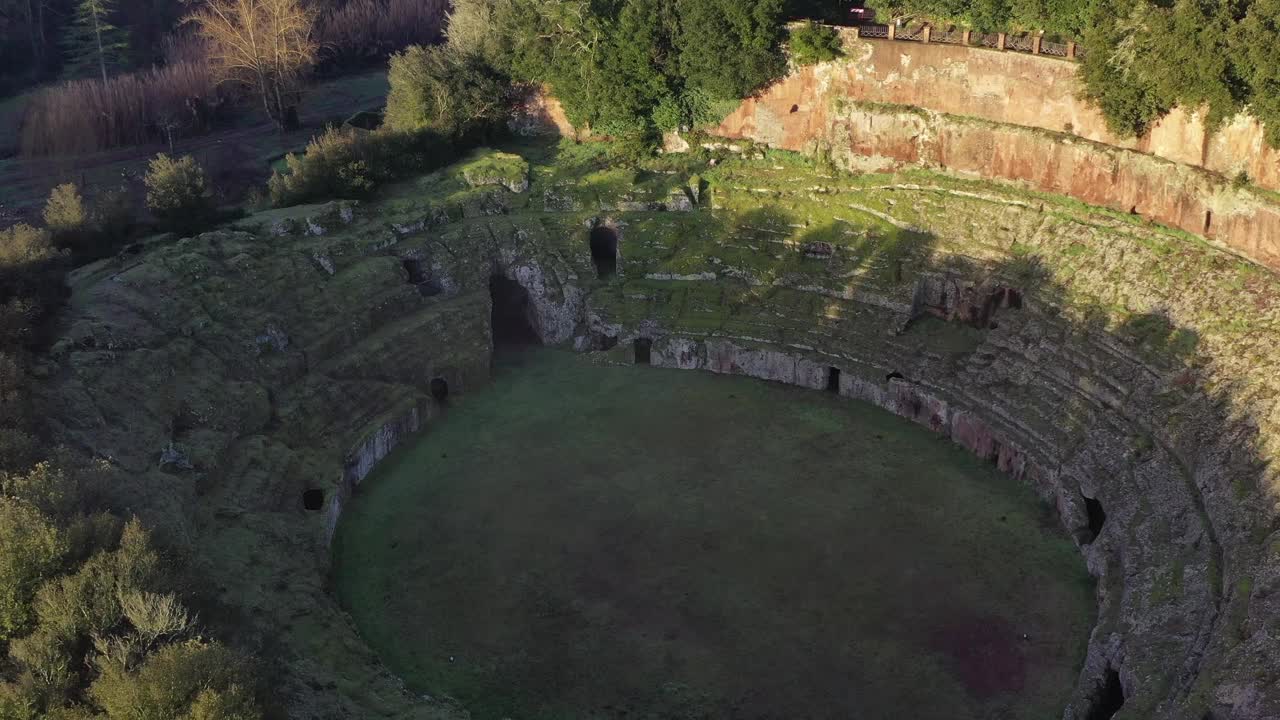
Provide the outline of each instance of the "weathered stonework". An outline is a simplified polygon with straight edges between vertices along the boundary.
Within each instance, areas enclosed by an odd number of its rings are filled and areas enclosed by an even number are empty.
[[[1063,194],[1094,204],[1128,212],[1199,235],[1272,268],[1280,270],[1280,205],[1269,195],[1230,181],[1242,169],[1262,187],[1280,188],[1280,154],[1264,146],[1256,122],[1237,120],[1211,139],[1187,130],[1188,125],[1200,128],[1199,120],[1176,111],[1141,142],[1127,142],[1108,133],[1098,113],[1079,99],[1073,65],[1052,59],[951,46],[854,40],[847,60],[802,68],[744,103],[712,132],[725,137],[748,139],[793,151],[826,152],[847,168],[868,171],[889,170],[907,164],[938,168],[968,176],[1020,182],[1041,191]],[[1237,138],[1242,122],[1251,129]]]
[[[839,394],[878,405],[949,438],[1036,489],[1057,511],[1098,582],[1099,618],[1064,720],[1086,719],[1104,678],[1116,672],[1125,694],[1124,718],[1279,718],[1280,533],[1275,530],[1275,475],[1269,468],[1280,432],[1277,279],[1218,252],[1150,227],[993,188],[898,183],[854,187],[852,178],[823,179],[743,162],[712,183],[708,206],[688,213],[617,211],[626,229],[626,272],[606,281],[595,278],[587,237],[599,210],[543,205],[545,186],[503,200],[508,214],[471,213],[418,198],[395,198],[359,210],[349,226],[324,236],[269,237],[274,215],[214,233],[90,266],[73,278],[74,296],[42,400],[61,440],[112,463],[137,493],[136,509],[155,524],[187,528],[206,553],[194,555],[240,619],[237,641],[290,658],[278,695],[293,717],[458,717],[461,711],[445,703],[406,696],[377,665],[324,590],[325,552],[343,506],[372,468],[402,440],[440,415],[428,383],[442,377],[458,399],[488,377],[491,349],[489,281],[495,274],[514,280],[530,294],[531,324],[542,339],[628,362],[636,339],[648,339],[654,366],[745,375],[823,391],[837,368]],[[161,450],[181,446],[191,469],[176,475],[159,468]],[[304,512],[299,493],[318,486],[328,491],[328,513]],[[1224,297],[1244,308],[1248,333],[1222,319]],[[403,263],[410,258],[438,289],[424,294]],[[289,341],[258,344],[267,327]],[[1091,502],[1105,509],[1105,524],[1091,517]],[[832,248],[814,258],[815,242]]]

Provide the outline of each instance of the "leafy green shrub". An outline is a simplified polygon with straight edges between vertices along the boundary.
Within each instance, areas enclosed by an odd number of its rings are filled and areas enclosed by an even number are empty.
[[[833,60],[843,55],[842,44],[839,34],[834,28],[809,22],[790,32],[790,53],[795,62],[800,65],[810,65]]]
[[[465,53],[447,45],[429,47],[413,46],[391,58],[389,76],[390,88],[384,122],[391,130],[408,131],[427,130],[455,138],[492,128],[506,118],[508,110],[507,85],[502,78],[477,56]]]
[[[282,207],[309,202],[341,198],[350,199],[364,197],[381,184],[447,164],[453,160],[462,148],[440,136],[427,131],[407,132],[383,129],[371,133],[351,128],[332,128],[311,141],[303,155],[290,154],[286,158],[287,172],[274,173],[267,186],[272,205]]]
[[[0,231],[0,301],[15,298],[46,298],[56,293],[55,281],[50,275],[50,268],[65,254],[55,247],[49,232],[24,224],[18,224]]]
[[[104,708],[109,718],[217,718],[223,720],[253,720],[260,717],[250,692],[251,682],[239,657],[222,645],[196,640],[165,646],[153,654],[135,671],[115,663],[108,664],[89,690],[95,701]]]
[[[151,160],[144,181],[147,189],[146,202],[149,209],[166,227],[177,232],[192,232],[201,228],[211,221],[213,214],[212,194],[203,168],[189,155],[175,159],[166,154],[160,154]]]
[[[445,33],[449,46],[465,54],[475,56],[495,68],[504,68],[508,49],[503,42],[500,23],[511,15],[514,0],[454,0],[449,11]]]
[[[42,214],[46,227],[51,231],[58,234],[85,231],[89,218],[82,197],[77,187],[70,182],[55,187],[46,203]]]
[[[0,496],[0,644],[24,634],[33,620],[32,603],[39,581],[57,569],[67,548],[65,539],[50,519],[34,507],[17,499]]]

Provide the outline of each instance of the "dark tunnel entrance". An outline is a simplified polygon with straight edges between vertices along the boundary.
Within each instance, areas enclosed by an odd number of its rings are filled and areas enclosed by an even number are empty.
[[[449,386],[447,381],[442,378],[435,378],[430,381],[429,388],[432,398],[439,404],[446,404],[449,394]]]
[[[617,270],[618,238],[617,232],[613,228],[601,225],[593,229],[590,235],[590,248],[593,261],[599,278],[605,278],[615,275]]]
[[[1106,522],[1106,515],[1102,503],[1097,499],[1084,496],[1088,521],[1089,535],[1089,543],[1095,541],[1100,534]]]
[[[305,509],[309,511],[317,511],[322,509],[324,501],[324,491],[321,489],[306,489],[303,494],[303,504]]]
[[[634,341],[634,354],[635,364],[640,365],[650,365],[652,352],[652,340],[647,338],[639,338]]]
[[[1086,720],[1110,720],[1118,713],[1125,703],[1124,691],[1117,671],[1112,668],[1108,667],[1104,678],[1097,688]]]
[[[492,332],[495,346],[521,346],[542,344],[531,323],[531,305],[527,290],[517,282],[501,275],[493,275],[490,279],[490,292],[492,300]]]
[[[839,394],[841,387],[841,369],[834,367],[829,367],[827,373],[826,390],[830,393]]]

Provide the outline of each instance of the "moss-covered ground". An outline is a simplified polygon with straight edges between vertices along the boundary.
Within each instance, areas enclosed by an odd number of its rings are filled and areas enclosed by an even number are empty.
[[[385,463],[367,483],[344,517],[335,551],[337,592],[366,638],[413,690],[455,696],[477,718],[983,718],[1044,718],[1057,716],[1074,682],[1093,615],[1093,587],[1072,544],[1030,490],[921,428],[872,407],[817,393],[745,379],[605,364],[558,351],[534,351],[504,359],[490,388],[471,394],[420,440]]]

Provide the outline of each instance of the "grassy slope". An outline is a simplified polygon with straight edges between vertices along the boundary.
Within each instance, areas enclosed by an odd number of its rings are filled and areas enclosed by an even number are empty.
[[[904,708],[919,718],[1044,718],[1056,713],[1074,680],[1092,618],[1092,587],[1074,548],[1030,491],[924,431],[879,409],[756,381],[656,370],[608,367],[547,351],[501,373],[492,387],[471,397],[419,443],[390,462],[347,512],[336,553],[338,592],[367,638],[415,690],[455,694],[478,718],[673,717],[899,717]]]

